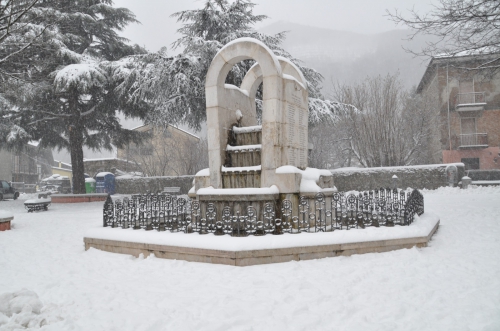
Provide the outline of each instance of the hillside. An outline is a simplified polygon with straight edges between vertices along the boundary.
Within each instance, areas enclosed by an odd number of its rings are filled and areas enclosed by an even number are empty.
[[[286,22],[277,22],[258,30],[267,34],[273,34],[283,31],[289,31],[283,46],[293,56],[303,61],[304,64],[317,70],[325,77],[324,91],[327,95],[331,82],[350,83],[362,80],[367,76],[393,74],[399,71],[402,81],[406,87],[417,86],[423,74],[428,60],[424,58],[416,58],[411,54],[407,53],[403,48],[419,49],[426,43],[423,37],[410,42],[405,40],[409,31],[403,30],[394,30],[383,33],[370,35],[312,27]]]

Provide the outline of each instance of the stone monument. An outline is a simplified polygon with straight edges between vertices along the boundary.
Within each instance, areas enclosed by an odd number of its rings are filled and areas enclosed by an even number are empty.
[[[208,203],[220,210],[229,205],[232,214],[245,214],[249,205],[260,215],[265,203],[275,203],[279,212],[281,200],[287,199],[297,204],[299,195],[330,194],[334,191],[332,174],[328,171],[308,168],[308,99],[307,82],[299,69],[288,59],[277,56],[264,44],[254,38],[240,38],[224,46],[215,56],[208,71],[205,85],[207,117],[209,168],[201,171],[195,176],[195,186],[190,192],[190,197],[196,197],[200,202],[204,213]],[[247,73],[239,87],[225,83],[227,74],[235,64],[248,59],[257,61]],[[261,83],[263,83],[262,118],[259,126],[256,111],[256,92]]]

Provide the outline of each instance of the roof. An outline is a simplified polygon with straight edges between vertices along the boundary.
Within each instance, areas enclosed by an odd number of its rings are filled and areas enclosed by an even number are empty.
[[[195,135],[192,133],[180,128],[176,126],[168,124],[170,125],[167,126],[178,130],[189,135],[197,139],[200,139],[200,137]],[[141,125],[131,129],[131,130],[135,130],[142,131],[139,129],[145,128],[144,132],[152,128],[152,125],[148,124],[144,124],[142,125]]]
[[[66,166],[72,167],[71,163],[69,163],[57,160],[54,159],[54,163],[58,164],[61,163],[61,165],[65,165]]]
[[[453,65],[459,63],[463,63],[475,61],[480,60],[494,60],[495,58],[500,59],[500,52],[488,52],[486,53],[479,50],[474,50],[472,51],[465,51],[459,52],[455,54],[449,54],[445,53],[436,55],[437,56],[432,57],[421,80],[418,85],[417,89],[417,93],[421,92],[426,84],[431,81],[434,75],[436,68],[440,64]]]
[[[68,172],[72,172],[72,169],[63,168],[52,166],[51,168],[53,169],[66,171]]]
[[[104,161],[118,161],[132,163],[136,163],[136,162],[129,160],[127,160],[119,158],[113,157],[109,157],[111,158],[96,158],[90,159],[84,158],[83,162],[87,162]]]

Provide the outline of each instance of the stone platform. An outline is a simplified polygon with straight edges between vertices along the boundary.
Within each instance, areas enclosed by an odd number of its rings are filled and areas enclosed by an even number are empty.
[[[237,238],[226,235],[222,236],[176,233],[102,227],[91,229],[85,234],[84,241],[86,250],[94,248],[110,252],[133,255],[137,257],[141,254],[147,256],[152,253],[159,258],[239,266],[247,266],[272,263],[306,260],[356,254],[385,252],[400,249],[416,247],[425,247],[439,227],[439,219],[435,214],[424,213],[409,226],[402,226],[344,230],[337,230],[333,232],[274,235],[269,235],[258,237],[253,236],[241,238]]]
[[[86,202],[105,201],[108,195],[107,193],[92,193],[88,194],[55,194],[51,195],[51,203],[81,203]]]

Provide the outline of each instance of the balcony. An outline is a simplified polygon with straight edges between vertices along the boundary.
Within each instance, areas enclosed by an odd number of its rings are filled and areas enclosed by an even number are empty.
[[[471,92],[469,93],[459,93],[457,96],[457,100],[455,109],[460,115],[469,116],[477,116],[477,113],[483,111],[486,105],[485,98],[485,92]]]
[[[488,137],[487,133],[474,133],[472,134],[460,134],[460,144],[459,149],[476,148],[487,148],[488,146]]]

